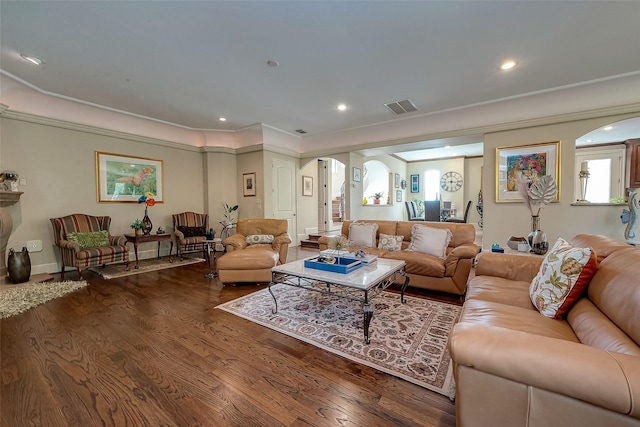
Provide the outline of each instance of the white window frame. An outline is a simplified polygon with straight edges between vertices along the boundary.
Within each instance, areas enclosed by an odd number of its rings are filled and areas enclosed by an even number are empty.
[[[578,148],[576,150],[575,162],[574,193],[574,200],[578,200],[580,196],[581,183],[579,177],[579,172],[581,168],[581,163],[584,161],[607,159],[611,159],[611,182],[610,195],[609,199],[623,197],[625,193],[624,181],[625,177],[625,158],[626,148],[624,144],[614,144],[616,145]]]

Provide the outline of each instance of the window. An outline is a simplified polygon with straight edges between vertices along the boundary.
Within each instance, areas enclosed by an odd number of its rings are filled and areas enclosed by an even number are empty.
[[[424,180],[424,200],[439,200],[440,192],[440,185],[439,187],[440,179],[440,170],[430,170],[425,173]]]
[[[576,150],[575,170],[575,200],[580,200],[581,190],[581,182],[578,176],[582,163],[587,162],[589,177],[587,181],[587,189],[585,199],[593,203],[610,203],[612,199],[624,197],[624,177],[625,149],[624,145],[616,145],[610,147],[604,146],[579,149]]]

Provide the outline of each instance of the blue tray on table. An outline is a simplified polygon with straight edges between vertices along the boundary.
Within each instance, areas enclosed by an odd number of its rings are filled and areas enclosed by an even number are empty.
[[[335,257],[336,263],[332,264],[321,262],[318,261],[318,258],[314,258],[303,261],[306,268],[310,268],[344,274],[346,274],[356,270],[362,266],[361,260],[356,260],[353,258],[349,258]]]

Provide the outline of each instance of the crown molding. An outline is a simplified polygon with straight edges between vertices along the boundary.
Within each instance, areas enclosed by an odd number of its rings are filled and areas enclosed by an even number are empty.
[[[63,120],[53,118],[49,118],[28,113],[19,112],[10,110],[6,110],[2,112],[2,117],[10,119],[48,126],[98,135],[128,140],[136,142],[161,146],[190,151],[200,151],[200,147],[193,146],[155,138],[142,136],[119,131],[111,130],[89,125],[80,124]]]

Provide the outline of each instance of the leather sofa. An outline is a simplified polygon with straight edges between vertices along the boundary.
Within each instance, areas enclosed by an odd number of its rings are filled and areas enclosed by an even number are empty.
[[[353,252],[361,249],[368,253],[375,254],[380,258],[396,259],[405,261],[407,274],[410,279],[409,286],[460,295],[465,293],[468,276],[472,265],[472,261],[480,249],[474,242],[475,238],[475,227],[471,224],[405,221],[371,220],[360,220],[361,223],[375,223],[379,225],[376,235],[376,247],[349,247],[349,251]],[[452,237],[446,250],[446,255],[444,259],[424,253],[406,250],[411,240],[411,228],[415,224],[441,229],[450,229]],[[402,250],[396,251],[388,251],[377,248],[380,233],[397,236],[403,236]],[[330,236],[323,236],[318,239],[320,250],[327,250]],[[341,231],[343,237],[349,239],[349,227],[353,221],[344,221]]]
[[[222,283],[253,282],[271,282],[271,269],[277,265],[286,263],[288,251],[288,245],[292,242],[288,233],[288,223],[286,219],[242,219],[237,222],[236,233],[223,241],[227,252],[217,260],[219,278]],[[250,236],[272,236],[272,243],[253,243]]]
[[[530,301],[529,286],[539,269],[544,257],[510,254],[484,253],[478,254],[474,277],[470,281],[460,320],[453,329],[449,342],[450,354],[453,360],[456,385],[456,418],[458,426],[525,427],[563,427],[640,426],[640,249],[608,237],[582,234],[570,241],[576,246],[593,248],[598,258],[597,268],[586,289],[571,307],[564,320],[557,320],[541,315]]]

